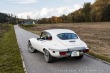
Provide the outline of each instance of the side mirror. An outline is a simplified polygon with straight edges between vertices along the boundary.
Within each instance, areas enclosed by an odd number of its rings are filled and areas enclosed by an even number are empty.
[[[39,37],[41,38],[37,38],[37,40],[45,40],[45,38],[43,37]]]
[[[40,40],[40,38],[37,38],[37,40]]]
[[[45,40],[45,37],[44,37],[39,38]]]

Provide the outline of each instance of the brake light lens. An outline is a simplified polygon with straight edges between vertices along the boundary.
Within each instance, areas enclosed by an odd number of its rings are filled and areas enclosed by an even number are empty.
[[[82,51],[85,53],[89,52],[89,49],[86,49]]]
[[[59,52],[61,56],[62,55],[66,55],[67,52]]]

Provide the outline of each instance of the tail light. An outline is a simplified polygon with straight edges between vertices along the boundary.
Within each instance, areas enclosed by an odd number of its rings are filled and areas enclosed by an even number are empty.
[[[59,52],[61,56],[62,55],[66,55],[67,52]]]
[[[89,49],[86,49],[82,51],[85,53],[89,52]]]

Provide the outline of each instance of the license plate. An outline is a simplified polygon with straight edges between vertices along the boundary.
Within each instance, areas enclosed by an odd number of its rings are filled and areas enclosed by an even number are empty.
[[[71,53],[71,57],[78,56],[79,56],[79,51],[74,51]]]

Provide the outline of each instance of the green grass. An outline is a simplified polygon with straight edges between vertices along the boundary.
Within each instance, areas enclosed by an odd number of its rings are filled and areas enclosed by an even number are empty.
[[[107,57],[103,55],[95,53],[95,52],[90,51],[89,53],[88,51],[88,54],[93,56],[97,58],[110,63],[110,58]]]
[[[9,25],[7,24],[0,24],[0,37],[2,37],[2,34],[9,29]]]
[[[11,25],[8,26],[10,27],[8,31],[5,31],[2,35],[4,36],[0,37],[0,73],[24,73],[24,68],[23,70],[22,62],[21,58],[20,53],[17,42],[14,30],[14,27]]]
[[[33,27],[37,25],[22,25],[20,26],[27,27]]]
[[[37,32],[37,35],[40,35],[41,32],[40,31],[35,31],[35,33],[33,30],[29,29],[37,26],[37,24],[35,25],[19,25],[20,27],[31,32],[36,34],[36,32]],[[41,23],[40,25],[42,25]]]

